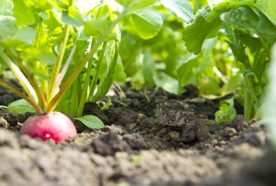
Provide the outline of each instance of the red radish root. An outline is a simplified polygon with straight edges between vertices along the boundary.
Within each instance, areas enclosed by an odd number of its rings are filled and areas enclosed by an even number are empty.
[[[24,123],[21,129],[21,132],[30,136],[31,137],[35,138],[39,138],[45,141],[48,140],[54,140],[56,144],[57,143],[63,142],[68,139],[77,135],[76,129],[72,121],[65,115],[59,112],[52,112],[54,113],[44,114],[46,115],[33,116],[27,119]]]

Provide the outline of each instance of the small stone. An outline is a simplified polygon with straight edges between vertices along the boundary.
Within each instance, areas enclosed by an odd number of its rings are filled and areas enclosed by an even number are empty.
[[[228,143],[225,141],[220,141],[219,144],[222,145],[226,145]]]
[[[4,117],[0,117],[0,126],[7,129],[9,127],[9,123],[7,121]]]
[[[175,131],[170,131],[169,134],[170,138],[174,140],[179,140],[180,138],[180,133]]]
[[[168,129],[162,128],[156,133],[156,135],[154,136],[158,137],[158,136],[162,137],[167,134],[168,131],[166,130]]]
[[[128,127],[130,130],[134,130],[137,124],[136,123],[132,123],[128,125]]]
[[[221,147],[216,145],[215,147],[215,151],[216,150],[221,152],[224,151],[224,148]]]
[[[201,122],[196,124],[200,127],[197,129],[197,138],[201,141],[202,141],[206,140],[209,136],[210,132],[209,133],[209,129],[205,122]],[[207,121],[209,121],[208,119]]]
[[[214,145],[218,144],[218,140],[216,139],[214,139],[210,142]]]
[[[128,153],[124,152],[116,152],[115,156],[117,160],[118,159],[128,159]]]
[[[202,98],[197,97],[192,99],[191,99],[187,102],[192,103],[204,103],[206,100]]]
[[[141,113],[140,112],[137,116],[139,121],[145,118],[146,117],[145,114]]]
[[[127,134],[129,135],[125,135],[124,138],[124,139],[131,148],[137,150],[141,149],[145,149],[149,147],[148,146],[146,143],[144,139],[141,135],[137,134]]]
[[[119,134],[123,134],[124,133],[123,129],[119,126],[113,124],[109,126],[108,127],[107,125],[105,130],[107,130],[109,132]]]
[[[185,143],[189,143],[195,140],[196,140],[197,136],[196,135],[196,126],[194,122],[190,122],[192,123],[187,123],[184,128],[182,132],[181,139],[182,137],[182,139]]]
[[[234,128],[226,127],[225,130],[230,138],[231,137],[232,137],[236,135],[237,133],[236,129]]]

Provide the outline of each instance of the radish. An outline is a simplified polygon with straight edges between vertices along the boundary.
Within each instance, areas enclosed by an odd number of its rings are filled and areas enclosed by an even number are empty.
[[[58,104],[77,76],[81,70],[83,66],[76,67],[77,71],[69,76],[66,82],[62,83],[68,68],[69,63],[75,51],[76,43],[75,43],[68,60],[67,61],[68,64],[62,67],[63,58],[65,53],[66,45],[68,41],[71,27],[66,25],[64,35],[61,44],[60,51],[57,55],[57,62],[53,65],[50,79],[47,84],[47,89],[43,89],[41,86],[42,82],[37,81],[36,77],[29,71],[28,67],[21,64],[19,67],[16,62],[18,58],[12,60],[5,50],[0,50],[0,57],[9,67],[15,75],[24,90],[24,92],[3,80],[0,80],[0,85],[8,89],[9,89],[20,97],[26,100],[34,109],[37,115],[29,118],[25,121],[20,132],[34,138],[39,138],[43,140],[52,140],[56,143],[64,142],[66,140],[77,135],[76,129],[72,121],[65,115],[59,112],[54,111]],[[76,39],[77,42],[80,32]]]
[[[48,140],[52,140],[56,143],[64,142],[66,140],[77,135],[76,129],[72,121],[65,115],[59,112],[51,112],[53,113],[29,117],[24,123],[21,129],[21,132],[30,136],[34,138],[39,138],[45,141]]]
[[[0,32],[2,27],[7,31],[7,26],[13,30],[6,33],[10,37],[4,37],[0,33],[0,57],[1,67],[3,62],[11,70],[21,86],[19,88],[0,78],[0,85],[8,89],[26,101],[36,112],[36,116],[31,117],[25,121],[21,129],[22,133],[35,138],[40,138],[43,140],[54,140],[57,144],[77,135],[76,128],[70,119],[65,115],[56,111],[57,106],[61,112],[65,111],[76,117],[80,120],[83,110],[84,105],[87,101],[91,100],[90,97],[96,95],[98,99],[102,98],[106,93],[111,84],[118,55],[119,38],[106,40],[111,34],[115,36],[114,28],[127,12],[122,12],[116,19],[112,12],[109,11],[111,24],[99,35],[95,36],[93,31],[85,33],[86,25],[79,25],[86,20],[79,20],[83,15],[78,13],[78,25],[73,24],[59,20],[57,15],[62,14],[64,7],[59,7],[59,5],[52,6],[50,2],[47,6],[47,15],[45,19],[34,19],[39,16],[38,11],[31,11],[31,20],[17,21],[24,13],[20,3],[14,3],[12,14],[16,15],[4,16],[1,21]],[[103,65],[102,69],[94,68],[94,62],[95,56],[102,56],[101,59],[110,53],[112,57],[111,67],[107,68]],[[101,88],[97,83],[100,70],[105,70],[108,75],[105,79],[101,79]],[[84,123],[90,122],[86,127],[99,121],[94,117],[85,117]],[[84,79],[84,81],[77,81],[75,86],[71,89],[73,96],[67,96],[66,93],[72,86],[76,79]],[[73,113],[65,106],[72,103],[76,103],[72,108],[77,108],[77,114]],[[28,37],[15,37],[13,33],[27,33]],[[87,44],[83,45],[83,38],[93,38],[93,46],[89,40]],[[69,3],[67,8],[71,8],[74,3]],[[53,20],[59,24],[52,25]],[[74,66],[69,68],[74,60]],[[56,30],[62,30],[62,32],[56,32]],[[108,50],[112,47],[112,52]],[[92,71],[95,75],[91,76]],[[58,9],[62,9],[61,13]],[[44,28],[42,30],[36,28]],[[111,45],[111,41],[115,46]],[[67,70],[70,69],[70,74]],[[83,46],[87,47],[86,50]],[[16,42],[10,41],[16,40]]]

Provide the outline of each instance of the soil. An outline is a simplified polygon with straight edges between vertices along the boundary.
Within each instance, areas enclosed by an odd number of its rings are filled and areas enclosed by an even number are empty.
[[[238,114],[234,122],[219,126],[214,120],[214,114],[218,108],[218,101],[211,101],[198,97],[195,87],[189,87],[188,91],[179,97],[160,91],[147,90],[143,91],[126,90],[123,97],[116,96],[111,97],[112,103],[109,109],[102,111],[101,107],[105,102],[94,104],[87,104],[85,108],[85,114],[94,114],[101,118],[106,124],[106,128],[102,130],[92,130],[87,128],[75,121],[79,133],[77,137],[67,142],[56,145],[51,141],[45,142],[20,134],[19,129],[27,116],[18,116],[2,108],[0,112],[0,186],[7,186],[90,186],[219,186],[223,185],[240,186],[257,186],[276,185],[276,158],[276,153],[268,142],[264,127],[256,122],[247,123],[242,116]],[[6,104],[18,98],[5,90],[0,88],[0,104]]]

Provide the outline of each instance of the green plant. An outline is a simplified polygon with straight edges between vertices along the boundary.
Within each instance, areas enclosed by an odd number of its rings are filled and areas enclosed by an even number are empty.
[[[124,81],[124,75],[118,52],[118,45],[120,41],[120,30],[117,23],[130,25],[129,31],[145,39],[149,39],[157,34],[162,23],[162,19],[156,11],[152,8],[156,2],[155,0],[148,1],[144,0],[108,2],[92,2],[88,5],[84,4],[80,1],[64,0],[59,1],[13,0],[14,1],[5,0],[4,4],[8,6],[1,12],[0,19],[0,54],[1,64],[6,66],[13,72],[23,88],[24,92],[3,80],[0,81],[0,85],[9,89],[25,100],[32,106],[37,114],[42,115],[49,115],[57,109],[70,115],[83,122],[86,126],[94,128],[102,128],[103,124],[99,119],[93,116],[87,116],[81,117],[85,103],[89,101],[95,102],[102,99],[107,92],[114,80]],[[17,102],[21,107],[23,102]]]
[[[233,101],[232,99],[230,103],[228,103],[224,102],[220,104],[219,112],[218,110],[215,114],[215,119],[217,123],[221,125],[231,123],[236,117],[236,111],[234,107],[233,106]]]
[[[261,99],[264,93],[264,88],[267,82],[266,74],[267,66],[270,60],[270,51],[273,44],[276,40],[275,14],[273,10],[267,7],[272,7],[275,5],[275,1],[271,1],[257,0],[259,1],[249,0],[240,1],[232,0],[225,0],[218,3],[209,2],[209,6],[203,9],[198,10],[194,20],[184,28],[183,39],[189,51],[193,52],[195,54],[200,54],[203,45],[205,40],[216,37],[216,36],[223,37],[228,44],[237,62],[235,66],[238,68],[242,75],[242,78],[234,79],[230,81],[232,85],[239,80],[242,84],[241,89],[236,89],[236,92],[239,96],[239,100],[243,100],[245,118],[249,120],[253,119],[255,116],[262,103]],[[240,86],[234,86],[238,88]]]
[[[207,1],[186,1],[181,1],[173,0],[168,3],[160,1],[167,9],[163,7],[158,7],[164,19],[164,23],[158,35],[151,39],[146,41],[138,39],[127,33],[123,33],[123,38],[121,43],[121,47],[130,46],[130,50],[135,52],[121,54],[124,65],[128,67],[126,71],[127,75],[131,77],[132,84],[137,88],[154,85],[174,94],[182,94],[185,90],[183,87],[188,84],[195,84],[199,89],[200,96],[210,99],[219,99],[230,96],[240,102],[244,107],[244,115],[247,120],[253,119],[258,111],[262,104],[263,90],[267,83],[266,71],[270,58],[270,51],[272,44],[276,41],[275,22],[275,12],[269,8],[274,6],[275,1],[251,0],[239,1],[235,0]],[[186,48],[184,47],[180,36],[182,35]],[[173,16],[174,13],[177,17]]]
[[[183,29],[187,28],[191,24],[196,17],[193,12],[202,6],[205,6],[205,1],[191,1],[191,5],[188,1],[170,0],[172,1],[161,1],[158,9],[164,20],[161,28],[157,35],[148,40],[141,39],[123,28],[122,39],[120,45],[120,55],[125,68],[126,73],[130,78],[133,87],[140,89],[144,87],[149,87],[156,86],[174,94],[182,94],[185,90],[185,86],[189,84],[194,84],[200,89],[200,95],[209,99],[216,99],[224,97],[236,91],[241,83],[242,76],[238,66],[232,57],[233,55],[228,44],[225,42],[226,38],[223,34],[218,34],[217,37],[206,41],[202,47],[202,52],[197,55],[191,54],[186,48],[182,38]],[[198,31],[193,32],[197,33]]]

